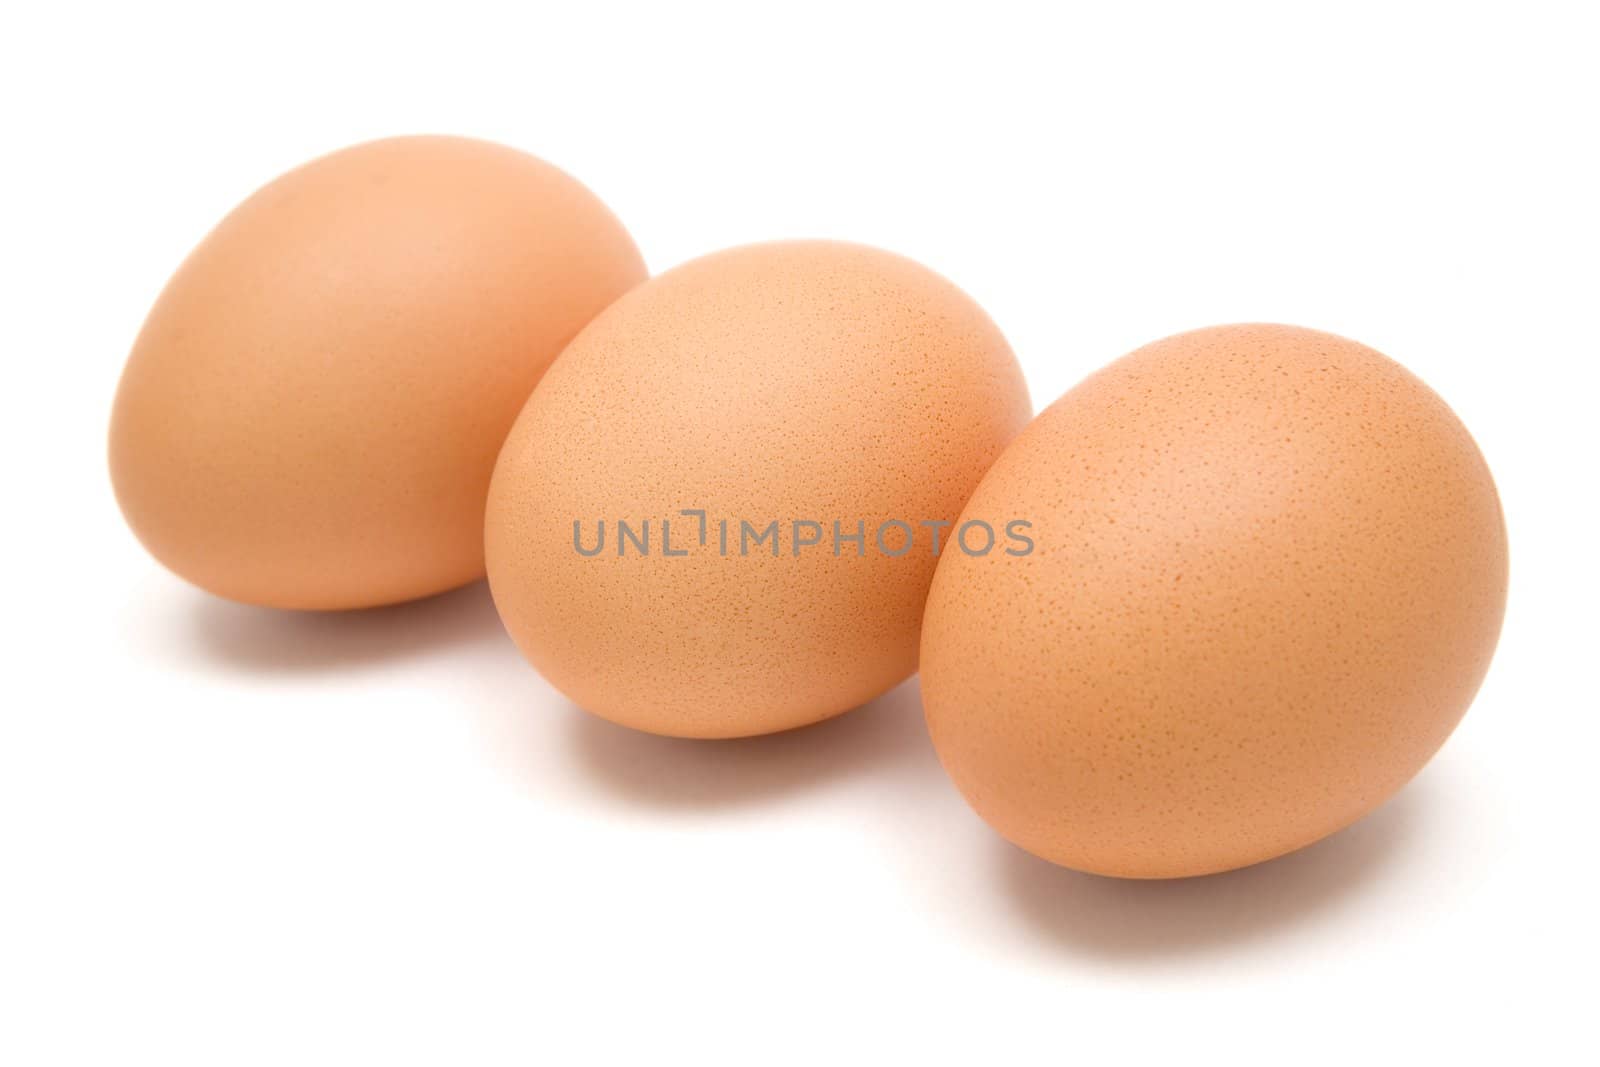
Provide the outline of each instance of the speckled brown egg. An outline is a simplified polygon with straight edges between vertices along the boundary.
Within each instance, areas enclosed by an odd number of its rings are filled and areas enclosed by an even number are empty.
[[[486,528],[488,570],[494,601],[518,646],[545,677],[581,707],[613,721],[657,734],[725,738],[777,731],[837,715],[882,693],[915,671],[921,611],[936,561],[933,548],[987,468],[1031,414],[1021,371],[1000,332],[980,308],[948,281],[909,260],[876,249],[834,242],[784,242],[734,248],[687,263],[637,288],[597,317],[568,347],[533,394],[504,445],[491,487]]]
[[[151,554],[179,575],[223,597],[275,607],[329,609],[378,605],[443,591],[483,576],[482,520],[489,479],[501,443],[532,388],[556,354],[598,312],[647,274],[625,229],[594,195],[556,167],[504,146],[451,137],[406,137],[364,144],[320,158],[273,181],[231,212],[187,259],[162,293],[135,344],[117,393],[110,434],[110,466],[117,498],[130,525]]]
[[[1144,347],[1087,379],[1040,415],[997,461],[967,506],[967,513],[1028,519],[1034,550],[1025,556],[945,554],[931,587],[922,640],[922,685],[930,734],[946,768],[975,810],[1007,839],[1057,864],[1102,874],[1147,878],[1197,875],[1253,864],[1314,842],[1371,812],[1417,772],[1456,726],[1485,674],[1501,625],[1507,579],[1507,542],[1494,482],[1469,433],[1440,399],[1405,369],[1369,348],[1333,335],[1282,325],[1235,325],[1184,333]]]

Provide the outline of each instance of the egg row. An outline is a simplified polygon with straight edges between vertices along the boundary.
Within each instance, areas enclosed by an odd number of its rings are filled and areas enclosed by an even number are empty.
[[[1303,846],[1370,812],[1427,762],[1472,701],[1497,640],[1508,578],[1504,525],[1491,475],[1466,429],[1426,386],[1376,351],[1329,334],[1275,324],[1216,327],[1161,340],[1107,366],[1034,418],[1021,370],[999,329],[968,296],[920,264],[862,245],[807,240],[747,246],[702,257],[649,280],[633,240],[600,201],[563,171],[509,148],[455,137],[375,141],[323,157],[268,184],[218,224],[166,286],[136,342],[116,397],[109,444],[113,486],[129,525],[162,564],[216,595],[282,609],[353,609],[430,595],[485,576],[510,635],[539,672],[584,709],[633,728],[686,737],[736,737],[804,726],[860,706],[919,670],[930,733],[947,771],[978,813],[1016,844],[1065,866],[1128,877],[1169,877],[1240,867]]]

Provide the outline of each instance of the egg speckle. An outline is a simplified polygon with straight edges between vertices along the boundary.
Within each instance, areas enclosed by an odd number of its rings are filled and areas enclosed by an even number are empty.
[[[1438,397],[1402,367],[1369,348],[1332,335],[1288,326],[1240,325],[1194,331],[1148,345],[1092,376],[1042,413],[997,461],[967,506],[968,513],[1015,513],[1032,521],[1036,551],[1022,558],[945,555],[931,588],[920,651],[928,726],[944,765],[977,812],[1011,841],[1058,864],[1099,873],[1137,877],[1183,876],[1240,867],[1301,847],[1349,824],[1382,803],[1420,769],[1454,728],[1481,683],[1497,639],[1507,588],[1507,549],[1500,507],[1490,473],[1466,429]]]

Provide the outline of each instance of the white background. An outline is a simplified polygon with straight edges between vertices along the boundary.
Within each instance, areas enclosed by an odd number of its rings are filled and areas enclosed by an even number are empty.
[[[523,5],[492,12],[463,4],[134,4],[13,10],[0,30],[4,534],[9,577],[0,775],[0,1060],[8,1064],[425,1064],[731,1062],[1389,1062],[1514,1055],[1528,1062],[1595,1062],[1596,694],[1596,301],[1600,294],[1600,43],[1586,4],[920,5]],[[1093,368],[1146,341],[1197,325],[1264,318],[1335,330],[1388,352],[1433,384],[1474,432],[1500,482],[1514,552],[1511,599],[1500,651],[1479,699],[1441,755],[1400,797],[1358,826],[1297,855],[1243,872],[1175,884],[1123,884],[1055,869],[999,842],[947,785],[923,733],[914,683],[835,723],[768,740],[700,745],[628,733],[573,710],[519,660],[480,586],[417,605],[344,617],[295,617],[221,603],[187,587],[146,558],[118,517],[104,468],[104,431],[119,367],[149,304],[188,248],[251,189],[304,159],[360,139],[425,130],[500,139],[569,168],[617,210],[656,271],[727,244],[792,235],[854,238],[916,257],[966,287],[1008,332],[1041,408]]]

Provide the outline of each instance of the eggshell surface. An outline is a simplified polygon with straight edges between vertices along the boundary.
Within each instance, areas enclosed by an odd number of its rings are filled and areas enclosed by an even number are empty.
[[[548,163],[500,145],[452,137],[405,137],[363,144],[325,156],[280,177],[242,203],[195,249],[161,294],[133,348],[115,402],[110,438],[112,484],[128,522],[151,553],[183,578],[227,598],[275,607],[321,609],[365,607],[441,592],[483,576],[482,515],[493,464],[512,421],[550,361],[596,313],[647,275],[639,253],[615,216],[585,187]]]
[[[1445,741],[1477,691],[1498,638],[1507,589],[1507,544],[1499,502],[1489,470],[1467,430],[1439,398],[1402,367],[1367,347],[1329,334],[1277,324],[1201,329],[1150,344],[1090,377],[1042,413],[998,460],[968,504],[968,512],[1011,512],[1032,520],[1035,550],[1025,557],[944,555],[930,592],[921,647],[922,687],[929,730],[944,766],[977,812],[1010,841],[1057,864],[1101,874],[1145,878],[1196,875],[1249,865],[1307,845],[1369,813],[1410,779]]]
[[[902,257],[857,245],[809,240],[748,246],[713,254],[667,272],[619,300],[577,336],[534,393],[505,444],[491,488],[485,532],[490,586],[503,619],[522,651],[546,678],[587,711],[641,730],[687,737],[728,737],[777,731],[831,717],[883,693],[915,671],[921,610],[935,563],[929,520],[950,524],[990,463],[1031,414],[1021,371],[999,330],[975,303],[938,275]],[[740,551],[743,522],[759,532],[778,522],[780,545]],[[622,521],[637,534],[649,520],[649,554],[615,536]],[[602,520],[610,536],[593,556],[576,549],[595,549]],[[725,551],[719,523],[732,523]]]

